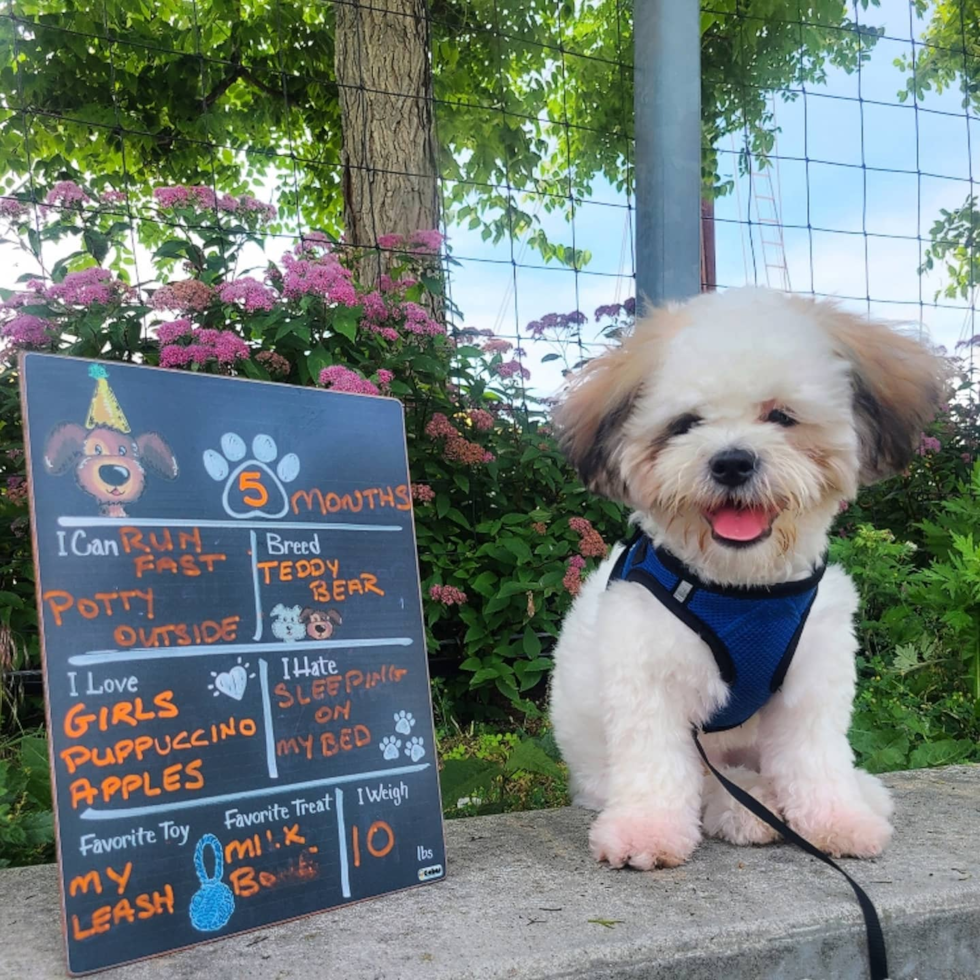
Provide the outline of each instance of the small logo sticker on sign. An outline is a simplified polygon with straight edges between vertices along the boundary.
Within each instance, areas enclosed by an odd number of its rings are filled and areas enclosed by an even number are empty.
[[[425,881],[440,877],[443,875],[443,868],[441,864],[437,864],[424,868],[418,870],[418,877],[420,881]]]

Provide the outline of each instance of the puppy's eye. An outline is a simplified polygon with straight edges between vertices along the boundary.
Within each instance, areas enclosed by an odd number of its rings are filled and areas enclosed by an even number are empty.
[[[684,435],[694,427],[701,423],[701,417],[691,413],[688,413],[673,420],[667,427],[667,433],[669,437]]]
[[[127,452],[125,446],[120,446],[118,450],[118,455],[121,456],[126,456]]]
[[[97,455],[102,455],[104,451],[102,446],[98,444],[94,445],[94,453]]]
[[[797,425],[797,420],[782,410],[774,409],[766,416],[766,421],[777,424],[784,427],[791,427]]]

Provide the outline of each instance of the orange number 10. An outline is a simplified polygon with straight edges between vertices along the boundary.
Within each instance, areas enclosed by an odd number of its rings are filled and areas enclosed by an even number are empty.
[[[240,491],[253,490],[258,495],[247,495],[242,498],[244,503],[251,507],[260,507],[268,502],[269,496],[261,481],[261,473],[257,471],[243,471],[239,476],[238,482]]]

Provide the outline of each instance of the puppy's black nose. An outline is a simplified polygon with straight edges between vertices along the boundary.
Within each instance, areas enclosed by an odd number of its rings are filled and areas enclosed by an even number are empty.
[[[99,477],[106,485],[117,487],[121,486],[128,482],[131,476],[129,469],[118,465],[106,464],[100,466],[98,470]]]
[[[712,475],[716,482],[728,487],[737,487],[742,485],[750,479],[756,470],[758,458],[754,453],[743,449],[726,449],[712,457],[709,464]]]

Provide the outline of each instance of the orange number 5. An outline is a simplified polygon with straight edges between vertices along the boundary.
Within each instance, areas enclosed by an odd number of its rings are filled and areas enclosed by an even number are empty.
[[[258,495],[247,495],[243,497],[243,502],[250,507],[260,507],[267,503],[269,499],[268,493],[261,482],[261,473],[257,471],[243,471],[239,476],[238,482],[240,491],[253,490]]]

